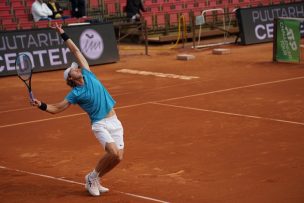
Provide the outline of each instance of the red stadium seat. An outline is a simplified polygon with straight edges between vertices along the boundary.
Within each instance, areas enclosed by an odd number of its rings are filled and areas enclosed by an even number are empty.
[[[169,14],[170,18],[169,16],[170,22],[170,26],[174,25],[174,26],[178,24],[179,12],[170,12]]]
[[[71,11],[69,10],[64,10],[62,15],[65,16],[71,16]]]
[[[18,30],[18,25],[15,23],[10,23],[8,24],[3,24],[4,31],[5,30]]]
[[[7,24],[11,24],[15,23],[13,18],[7,18],[3,19],[0,19],[1,24],[3,25]]]
[[[155,14],[157,23],[157,27],[165,27],[165,13],[161,12]]]
[[[144,13],[143,18],[144,16],[144,20],[146,20],[147,26],[148,27],[153,27],[153,15],[155,14],[149,13]]]
[[[1,5],[3,6],[0,6],[0,11],[1,15],[3,12],[6,13],[10,13],[10,9],[11,11],[10,6],[5,5]]]
[[[20,16],[25,14],[28,15],[28,11],[24,8],[19,8],[17,9],[13,9],[14,11],[15,16]]]
[[[34,26],[37,28],[48,28],[50,23],[49,21],[45,20],[41,21],[39,21],[34,23]]]
[[[5,16],[11,15],[10,8],[8,7],[9,8],[4,7],[6,8],[0,9],[0,17]]]
[[[26,0],[25,2],[25,6],[29,8],[31,8],[31,7],[35,0]]]
[[[21,18],[28,19],[32,19],[32,15],[31,14],[23,13],[25,14],[21,13],[17,13],[15,16],[17,17],[15,18]]]
[[[88,1],[89,7],[90,8],[97,8],[101,5],[99,5],[99,0],[90,0]]]
[[[19,22],[19,29],[24,29],[22,30],[29,29],[33,29],[34,27],[34,23],[29,21],[27,22]]]
[[[8,6],[6,2],[7,1],[1,1],[0,4],[0,8],[2,8]]]
[[[109,14],[115,14],[116,12],[115,6],[115,2],[110,2],[106,4],[106,13]]]
[[[162,10],[161,5],[155,4],[153,5],[145,6],[146,12],[146,13],[150,13],[159,12]]]
[[[26,5],[22,2],[24,1],[16,0],[10,0],[10,3],[13,8],[18,7],[23,7]]]

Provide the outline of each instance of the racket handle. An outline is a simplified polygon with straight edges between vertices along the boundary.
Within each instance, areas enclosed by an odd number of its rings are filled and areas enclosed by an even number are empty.
[[[34,100],[34,96],[32,91],[30,91],[29,94],[30,98],[33,103]]]

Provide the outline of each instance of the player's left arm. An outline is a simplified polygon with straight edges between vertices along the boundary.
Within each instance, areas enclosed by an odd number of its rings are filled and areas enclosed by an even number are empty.
[[[90,71],[89,65],[87,61],[79,49],[72,40],[73,39],[67,38],[69,39],[65,40],[65,43],[70,50],[72,54],[76,57],[78,63],[81,68],[84,68]],[[55,24],[52,28],[56,30],[61,36],[64,34],[66,34],[64,30],[62,28],[60,24],[59,26],[56,22]]]
[[[33,100],[35,101],[31,104],[34,106],[36,106],[42,110],[47,112],[53,114],[59,113],[67,109],[70,105],[70,104],[65,98],[63,101],[53,104],[47,104],[43,102],[36,99]]]

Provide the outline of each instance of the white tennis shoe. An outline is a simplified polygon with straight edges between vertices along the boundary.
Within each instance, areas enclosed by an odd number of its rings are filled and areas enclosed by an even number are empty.
[[[100,194],[104,193],[109,192],[109,189],[105,187],[103,187],[100,183],[99,181],[98,183],[98,187]]]
[[[100,196],[99,185],[100,185],[99,183],[98,176],[97,178],[93,178],[89,175],[92,173],[90,173],[85,176],[85,180],[86,182],[85,187],[89,193],[93,196]]]

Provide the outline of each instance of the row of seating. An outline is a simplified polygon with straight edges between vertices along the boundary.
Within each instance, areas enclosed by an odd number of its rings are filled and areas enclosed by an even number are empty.
[[[270,5],[282,3],[298,2],[303,0],[145,0],[144,2],[146,10],[147,10],[146,14],[148,15],[157,14],[161,12],[165,13],[169,13],[179,11],[185,13],[191,12],[191,10],[195,12],[215,8],[223,8],[227,13],[231,12],[237,8],[250,7]],[[94,11],[95,15],[99,11],[101,15],[120,16],[125,16],[124,9],[126,5],[126,0],[90,0],[91,4],[88,8]]]
[[[200,15],[203,10],[214,8],[224,8],[226,13],[232,12],[235,8],[242,7],[248,7],[281,3],[298,2],[303,0],[145,0],[144,3],[147,11],[143,14],[149,28],[162,27],[169,23],[173,25],[178,23],[178,16],[184,15],[188,25],[189,24],[191,15]],[[35,0],[6,0],[0,2],[0,22],[1,24],[0,29],[4,30],[25,29],[47,27],[48,22],[42,22],[34,23],[30,12],[32,4]],[[127,0],[87,0],[88,15],[100,16],[104,17],[107,16],[125,16],[124,9]],[[56,0],[65,8],[64,15],[69,16],[71,7],[70,8],[69,0]],[[83,19],[69,18],[62,22],[65,24],[85,21]]]
[[[0,2],[0,22],[1,24],[0,29],[5,30],[31,29],[34,28],[45,28],[49,26],[50,22],[46,21],[34,22],[32,18],[31,11],[31,6],[34,1],[35,0],[6,0]],[[62,24],[66,24],[83,22],[87,19],[79,18],[81,19],[75,18],[67,18],[69,19],[61,20],[56,20],[51,22],[57,22]],[[63,15],[68,16],[70,16],[70,10],[64,10],[64,11]]]

